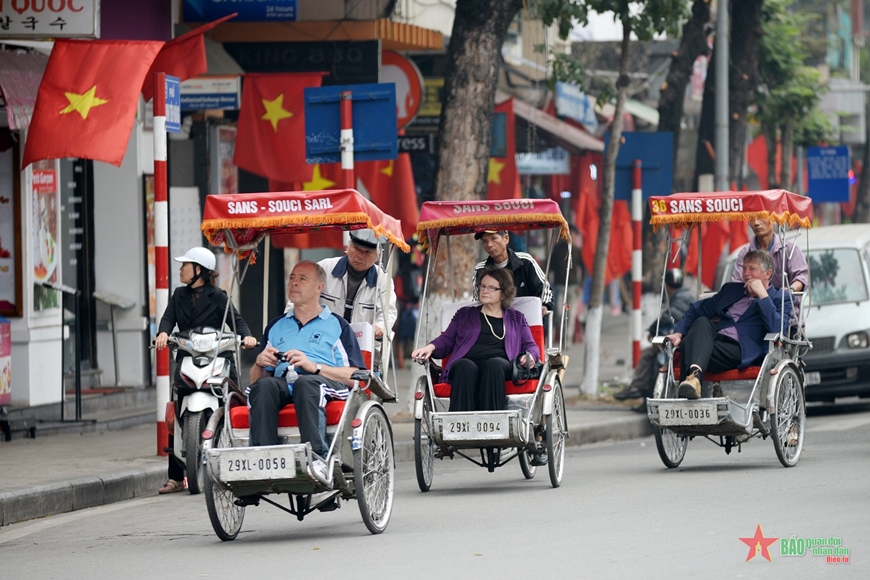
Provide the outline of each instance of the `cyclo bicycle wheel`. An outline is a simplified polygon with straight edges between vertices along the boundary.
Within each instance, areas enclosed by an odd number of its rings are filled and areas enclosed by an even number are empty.
[[[216,534],[222,541],[230,541],[236,538],[241,528],[244,518],[246,508],[235,504],[235,496],[230,490],[213,481],[210,475],[206,474],[204,492],[209,519]],[[224,417],[221,417],[214,426],[214,436],[212,448],[223,448],[231,446],[228,434],[224,431]],[[206,471],[206,466],[202,465],[203,470]]]
[[[688,443],[688,438],[677,434],[665,428],[660,427],[655,429],[654,433],[657,450],[664,465],[669,468],[675,468],[679,466],[685,455]],[[677,393],[669,393],[665,394],[665,382],[667,379],[667,373],[663,372],[658,375],[654,389],[654,398],[673,397]]]
[[[553,406],[551,414],[546,417],[546,442],[549,459],[547,463],[551,484],[555,488],[560,486],[563,474],[565,449],[565,440],[567,436],[567,427],[564,400],[560,382],[558,377],[554,376],[553,393]]]
[[[367,528],[373,534],[383,533],[390,520],[394,491],[394,453],[392,437],[388,420],[382,408],[378,406],[369,406],[362,420],[362,435],[359,449],[354,450],[354,485],[360,513]]]
[[[774,406],[770,419],[771,434],[777,456],[784,467],[791,467],[796,465],[800,457],[804,438],[806,411],[803,390],[798,374],[792,366],[783,366],[777,375],[774,397]]]
[[[426,377],[419,377],[417,387],[417,392],[423,392],[423,417],[415,420],[414,441],[415,467],[418,485],[422,492],[429,491],[433,480],[434,472],[434,443],[431,436],[431,428],[429,422],[429,415],[433,410]]]

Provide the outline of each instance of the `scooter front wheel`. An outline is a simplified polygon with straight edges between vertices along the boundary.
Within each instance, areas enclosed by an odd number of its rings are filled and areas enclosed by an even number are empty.
[[[202,463],[203,434],[211,414],[210,409],[186,414],[184,421],[184,443],[186,468],[188,483],[188,489],[191,494],[199,494],[204,490],[206,477],[205,469]]]

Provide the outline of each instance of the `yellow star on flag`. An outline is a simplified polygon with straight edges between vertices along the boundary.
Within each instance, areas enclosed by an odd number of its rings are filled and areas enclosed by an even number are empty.
[[[105,104],[109,100],[99,98],[95,96],[96,88],[94,84],[87,92],[80,94],[69,92],[64,93],[70,104],[65,108],[60,111],[60,114],[66,114],[75,111],[79,113],[83,119],[86,119],[91,108]]]
[[[278,122],[283,119],[288,118],[293,116],[293,114],[283,108],[283,101],[284,95],[282,92],[278,97],[271,101],[262,98],[262,102],[266,112],[261,118],[261,119],[270,121],[275,132],[277,133]]]
[[[500,174],[506,163],[497,162],[495,158],[489,158],[488,175],[488,183],[492,183],[501,184],[500,178]]]
[[[390,160],[388,166],[387,166],[380,170],[380,173],[384,174],[390,177],[392,177],[393,172],[394,160]]]
[[[321,176],[320,164],[315,164],[313,171],[312,180],[303,184],[303,191],[319,191],[328,189],[330,187],[335,185],[335,183]]]

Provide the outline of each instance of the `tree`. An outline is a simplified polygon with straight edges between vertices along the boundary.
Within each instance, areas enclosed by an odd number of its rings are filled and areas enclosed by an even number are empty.
[[[677,166],[686,88],[691,78],[695,62],[699,56],[710,54],[707,38],[709,33],[708,27],[710,20],[710,0],[693,0],[691,17],[683,24],[679,47],[673,54],[666,79],[661,88],[658,108],[659,116],[658,131],[673,133],[674,167]],[[645,282],[649,282],[651,291],[655,294],[659,294],[661,290],[661,266],[665,259],[665,229],[661,228],[656,231],[647,223],[643,223],[643,234],[644,241],[643,256],[643,276]]]
[[[809,122],[809,127],[815,127],[819,119],[812,112],[817,111],[821,97],[826,88],[820,81],[820,74],[815,68],[804,66],[808,55],[800,41],[804,26],[810,18],[802,13],[790,13],[786,0],[767,0],[762,11],[764,33],[758,47],[759,74],[760,82],[755,101],[767,148],[769,187],[792,189],[793,180],[791,159],[795,144],[816,145],[818,141],[806,143],[804,139],[811,138],[814,131],[801,131],[805,122]],[[780,176],[775,174],[777,143],[782,145],[782,167]]]
[[[575,23],[588,24],[588,13],[593,12],[600,14],[612,13],[622,24],[623,34],[618,75],[616,83],[616,101],[610,128],[610,137],[604,158],[602,199],[599,210],[599,227],[593,266],[593,272],[586,326],[586,360],[582,389],[585,394],[593,396],[597,395],[602,306],[607,250],[609,245],[613,205],[616,162],[622,136],[623,114],[629,81],[630,40],[633,32],[639,40],[650,40],[654,35],[668,32],[675,35],[677,26],[685,16],[686,3],[682,0],[648,0],[644,2],[630,2],[626,0],[546,0],[541,2],[541,14],[546,26],[558,21],[560,34],[566,34]]]
[[[757,46],[762,33],[761,18],[761,7],[764,0],[732,0],[729,4],[731,11],[730,25],[729,92],[729,181],[737,181],[743,161],[743,153],[747,127],[747,115],[757,84]],[[712,147],[715,140],[716,59],[714,47],[714,54],[709,63],[705,84],[701,118],[698,135],[695,176],[714,173],[715,152]]]
[[[445,74],[442,110],[439,128],[439,149],[437,158],[435,196],[437,200],[471,200],[484,198],[486,194],[492,117],[501,52],[508,26],[523,5],[523,0],[457,0],[454,22],[448,50],[448,67]],[[470,290],[470,276],[455,276],[453,272],[472,272],[474,264],[475,248],[473,241],[451,244],[452,272],[444,263],[435,269],[435,278],[430,282],[433,293],[448,296],[454,289],[459,296]]]

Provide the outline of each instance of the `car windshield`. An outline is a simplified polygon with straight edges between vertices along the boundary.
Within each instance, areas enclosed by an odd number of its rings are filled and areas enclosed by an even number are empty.
[[[854,302],[867,300],[868,292],[858,251],[854,249],[843,248],[836,249],[809,251],[809,262],[811,281],[812,304],[817,305],[841,302]]]

